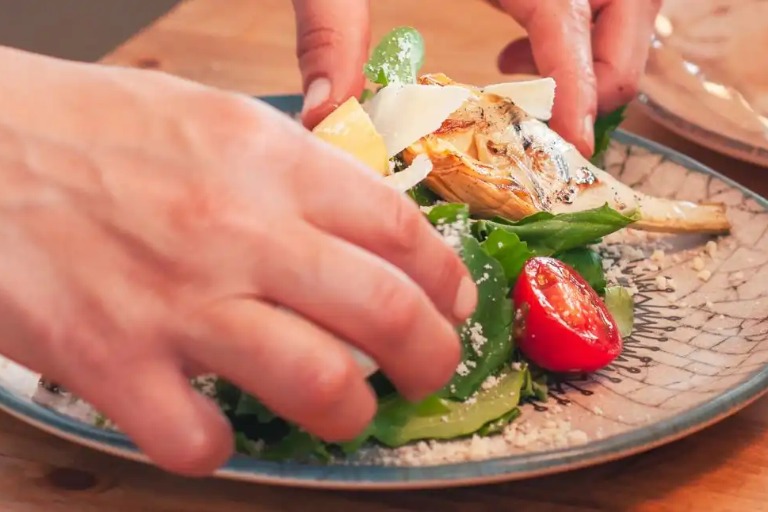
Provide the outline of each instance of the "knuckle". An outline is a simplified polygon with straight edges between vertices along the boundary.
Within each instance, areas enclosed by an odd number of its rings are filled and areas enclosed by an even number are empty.
[[[437,267],[436,278],[436,282],[444,290],[446,290],[445,297],[452,303],[454,299],[460,283],[464,276],[471,277],[467,268],[459,256],[454,251],[445,251],[441,254],[439,262],[432,263]]]
[[[422,295],[417,291],[406,286],[397,279],[389,279],[385,282],[380,283],[375,292],[372,304],[374,311],[385,313],[379,322],[379,328],[387,333],[394,345],[399,345],[405,342],[408,336],[414,329],[419,321],[428,318],[424,314],[424,301]]]
[[[359,375],[350,358],[344,357],[339,357],[332,360],[328,359],[322,364],[316,364],[310,369],[302,373],[298,383],[300,389],[306,394],[307,404],[305,411],[313,416],[318,414],[323,415],[337,408],[354,382]]]
[[[453,336],[449,336],[447,340],[443,344],[439,352],[439,356],[435,360],[435,377],[436,381],[435,386],[437,388],[441,387],[449,381],[453,376],[462,360],[463,352],[461,342],[458,335],[454,333]]]
[[[386,246],[399,253],[410,253],[418,248],[425,229],[426,221],[418,209],[393,191],[390,192],[384,203],[389,202],[389,208],[384,207],[382,211],[391,213],[383,224],[381,238]]]
[[[296,53],[299,60],[301,61],[307,58],[308,56],[318,52],[323,52],[337,47],[342,44],[342,37],[340,33],[333,28],[325,26],[319,26],[313,23],[309,23],[307,27],[299,30],[298,35],[298,41]]]

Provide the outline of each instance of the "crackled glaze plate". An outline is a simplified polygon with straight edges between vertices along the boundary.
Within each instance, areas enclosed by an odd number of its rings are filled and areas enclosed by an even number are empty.
[[[682,136],[730,156],[768,167],[768,10],[768,2],[761,0],[666,0],[656,21],[655,38],[641,87],[640,101],[653,118]]]
[[[717,240],[694,236],[650,236],[631,231],[605,239],[603,250],[614,255],[608,275],[635,289],[635,329],[618,360],[599,374],[552,383],[547,403],[523,404],[521,417],[498,436],[445,443],[421,443],[392,452],[367,452],[357,461],[324,465],[272,462],[236,455],[216,475],[221,478],[303,487],[350,489],[447,487],[527,478],[593,465],[638,453],[675,440],[702,429],[734,413],[765,393],[768,387],[768,201],[690,159],[654,143],[618,131],[606,157],[607,170],[638,189],[651,194],[682,199],[725,203],[734,228],[731,235]],[[143,457],[121,433],[95,426],[93,409],[66,394],[53,394],[38,385],[39,376],[4,359],[0,364],[0,408],[38,428],[83,445],[129,459],[144,461]],[[265,98],[290,115],[300,111],[301,99],[295,95]]]

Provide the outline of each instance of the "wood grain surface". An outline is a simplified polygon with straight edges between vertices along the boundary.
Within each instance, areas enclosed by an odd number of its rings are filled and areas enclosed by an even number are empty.
[[[747,512],[768,511],[768,400],[763,399],[735,416],[689,438],[645,454],[595,468],[537,480],[448,491],[377,493],[350,493],[303,491],[210,480],[188,480],[165,474],[150,467],[118,460],[53,438],[4,415],[0,416],[0,511],[17,512],[250,511],[425,511],[642,512]],[[294,24],[289,0],[189,0],[104,58],[105,63],[160,69],[211,85],[253,94],[299,92],[300,84],[294,53]],[[480,0],[378,0],[373,2],[374,40],[395,25],[409,24],[420,28],[427,42],[426,70],[442,71],[463,81],[486,84],[502,79],[495,67],[496,54],[509,41],[523,34],[520,28]],[[723,157],[688,142],[655,125],[633,105],[625,127],[693,157],[757,191],[768,196],[768,170]]]

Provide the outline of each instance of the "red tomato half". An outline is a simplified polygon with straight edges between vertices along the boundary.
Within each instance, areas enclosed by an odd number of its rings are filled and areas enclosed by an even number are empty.
[[[615,359],[622,351],[622,340],[617,326],[600,297],[577,272],[567,265],[553,258],[535,257],[526,263],[512,293],[516,309],[515,331],[518,347],[529,360],[543,369],[554,372],[592,372],[603,368]]]

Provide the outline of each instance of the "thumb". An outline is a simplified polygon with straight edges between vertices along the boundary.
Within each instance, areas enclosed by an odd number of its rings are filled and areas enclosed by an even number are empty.
[[[336,107],[351,96],[358,96],[362,91],[365,81],[362,69],[367,58],[370,39],[369,18],[369,0],[293,0],[297,26],[297,54],[302,75],[305,97],[302,121],[309,128],[313,127]]]

